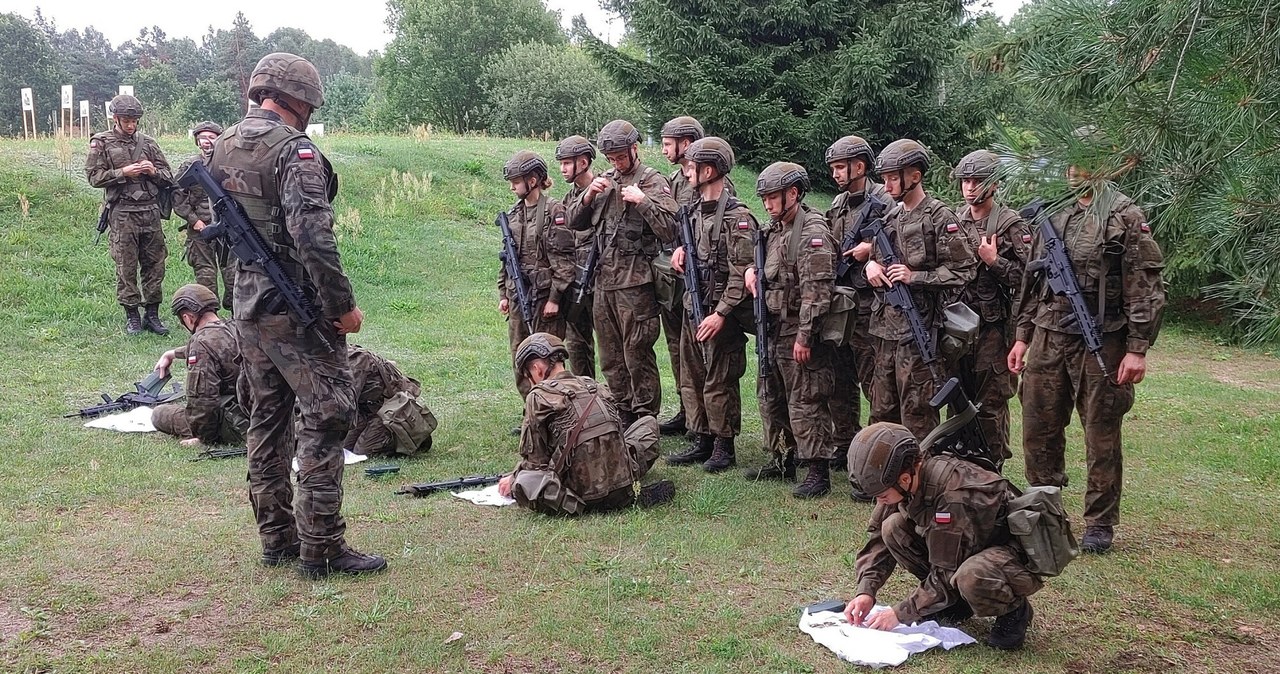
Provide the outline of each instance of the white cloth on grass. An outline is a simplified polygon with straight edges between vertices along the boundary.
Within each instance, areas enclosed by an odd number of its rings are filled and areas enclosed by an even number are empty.
[[[939,646],[949,650],[957,646],[976,643],[975,639],[959,629],[939,626],[935,621],[927,621],[910,626],[900,625],[891,632],[850,625],[842,613],[824,611],[812,615],[806,609],[800,618],[799,629],[847,662],[876,668],[901,665],[910,655]],[[872,614],[889,607],[878,605],[871,610]]]
[[[512,505],[516,503],[514,499],[502,496],[498,490],[498,484],[495,483],[482,489],[470,490],[458,492],[453,492],[453,496],[479,505],[501,507]]]
[[[113,414],[92,419],[83,425],[88,428],[94,428],[125,432],[153,432],[157,430],[151,422],[152,407],[140,406],[128,411]]]

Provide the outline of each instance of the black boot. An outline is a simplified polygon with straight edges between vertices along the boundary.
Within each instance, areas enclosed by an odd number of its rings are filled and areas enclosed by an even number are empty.
[[[719,473],[727,470],[736,465],[734,437],[715,437],[713,445],[713,450],[711,456],[703,465],[703,470],[709,473]]]
[[[266,567],[276,567],[288,565],[295,563],[299,559],[300,551],[300,544],[294,543],[293,545],[278,549],[266,550],[262,552],[261,564]]]
[[[1102,554],[1108,552],[1111,548],[1113,544],[1113,528],[1110,526],[1087,526],[1083,537],[1080,544],[1080,548],[1082,552],[1097,554]]]
[[[1023,599],[1019,607],[997,618],[987,640],[987,645],[1003,650],[1017,650],[1022,648],[1025,642],[1027,629],[1033,618],[1034,612],[1028,600]]]
[[[793,497],[804,499],[817,498],[829,494],[831,489],[829,467],[828,460],[817,459],[806,462],[808,471],[804,481],[792,490]]]
[[[145,308],[145,315],[143,319],[143,326],[146,330],[158,335],[168,335],[169,329],[162,323],[158,314],[158,304],[148,304]]]
[[[123,306],[126,321],[126,325],[125,329],[127,334],[132,336],[139,335],[143,332],[143,325],[136,306]]]
[[[666,464],[675,466],[688,465],[705,462],[712,457],[714,447],[715,437],[709,434],[697,434],[695,440],[682,453],[666,456]]]
[[[378,572],[387,569],[387,563],[383,556],[364,554],[344,545],[339,555],[331,559],[317,562],[302,561],[298,568],[300,576],[313,580],[325,578],[333,573],[358,574]]]
[[[675,487],[673,482],[669,480],[661,480],[641,487],[637,500],[638,505],[642,508],[649,508],[666,503],[671,502],[675,496]]]
[[[687,429],[686,424],[686,415],[682,406],[675,415],[670,419],[659,424],[659,430],[662,435],[680,435],[685,433]]]
[[[785,458],[780,459],[776,456],[773,461],[759,468],[744,470],[744,476],[749,480],[755,481],[768,480],[794,481],[796,477],[796,465],[793,454],[788,453]]]
[[[631,427],[639,417],[633,412],[629,410],[619,410],[619,417],[622,423],[624,430]]]

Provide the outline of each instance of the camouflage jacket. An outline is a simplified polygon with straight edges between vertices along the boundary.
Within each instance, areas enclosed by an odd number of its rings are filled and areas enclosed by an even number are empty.
[[[701,203],[692,211],[691,220],[704,295],[701,299],[708,314],[713,311],[723,316],[728,316],[749,297],[745,289],[744,271],[753,265],[754,253],[754,237],[759,228],[758,222],[747,206],[725,192],[719,201]],[[691,310],[692,295],[686,291],[684,301],[685,310]]]
[[[1095,318],[1101,313],[1100,329],[1105,333],[1126,330],[1128,352],[1145,354],[1158,335],[1166,299],[1162,278],[1163,257],[1143,213],[1130,198],[1114,190],[1094,198],[1091,208],[1077,202],[1052,216],[1051,223],[1062,238],[1073,264],[1087,307],[1098,307]],[[1080,334],[1080,326],[1071,319],[1073,315],[1067,298],[1054,296],[1039,275],[1025,274],[1019,301],[1016,340],[1030,342],[1035,327],[1070,334]],[[1032,231],[1032,260],[1043,256],[1043,238],[1038,227]],[[1100,298],[1099,288],[1106,289]]]
[[[575,256],[575,263],[578,268],[575,273],[587,264],[591,249],[595,241],[595,229],[578,230],[570,228],[574,235],[576,251]],[[561,203],[566,206],[566,221],[568,218],[567,205],[573,203],[580,202],[585,189],[570,184],[569,189]]]
[[[520,260],[519,264],[537,303],[553,297],[557,301],[573,281],[576,269],[577,242],[574,232],[566,226],[565,208],[559,200],[543,195],[532,209],[522,199],[508,211],[509,223]],[[505,265],[499,265],[498,288],[500,297],[514,303],[517,296],[515,279],[509,277]]]
[[[674,197],[678,206],[691,206],[700,199],[697,189],[685,178],[682,169],[678,168],[667,178],[672,187]],[[734,185],[729,177],[725,175],[724,190],[729,196],[736,196]]]
[[[813,334],[829,307],[833,290],[837,246],[822,215],[802,203],[791,224],[771,220],[766,231],[765,298],[776,334],[782,337],[793,336],[802,346],[811,346],[814,342]]]
[[[609,178],[613,184],[587,204],[582,197],[567,205],[569,225],[576,230],[594,229],[602,248],[595,279],[595,288],[601,290],[620,290],[653,282],[651,262],[659,251],[659,241],[675,241],[675,217],[678,207],[666,179],[655,170],[637,163],[636,170],[625,175],[613,169],[603,172],[603,177]],[[622,201],[622,188],[629,185],[637,185],[648,197],[638,205]]]
[[[886,217],[885,231],[903,264],[912,270],[911,294],[926,326],[941,327],[944,306],[958,299],[964,287],[974,279],[977,267],[976,234],[964,227],[951,209],[939,200],[927,195],[915,209],[907,211],[899,203]],[[877,291],[873,304],[870,331],[873,336],[892,341],[901,341],[912,338],[909,323],[899,310],[885,303],[882,291]],[[872,257],[881,264],[886,264],[879,251],[873,249]]]
[[[895,568],[897,562],[881,536],[882,522],[895,513],[901,514],[924,539],[930,567],[927,574],[907,598],[893,606],[899,622],[910,624],[956,603],[962,597],[950,580],[964,561],[985,549],[1012,541],[1006,521],[1006,504],[1015,494],[1009,482],[998,474],[983,469],[968,461],[944,455],[925,459],[920,470],[920,487],[908,500],[892,506],[876,505],[868,525],[869,539],[856,557],[857,594],[877,595]]]
[[[208,197],[203,188],[198,185],[194,185],[188,188],[176,188],[173,193],[173,211],[186,222],[184,228],[194,226],[197,221],[202,221],[207,225],[212,224],[212,215],[211,206]],[[202,154],[198,154],[185,160],[181,165],[176,175],[182,175],[191,164],[197,161],[207,162],[208,158]]]
[[[980,316],[984,324],[1006,324],[1013,314],[1026,265],[1029,261],[1032,236],[1026,223],[1017,212],[997,202],[988,217],[980,221],[974,219],[967,204],[960,209],[959,216],[962,229],[974,232],[979,237],[996,235],[998,259],[993,266],[978,259],[975,279],[965,287],[962,300]]]
[[[623,426],[608,387],[591,379],[562,371],[534,386],[526,398],[520,445],[521,460],[515,470],[554,470],[560,465],[559,476],[565,487],[587,502],[602,498],[613,491],[633,484],[640,470],[623,439]],[[577,446],[566,449],[566,444],[582,412],[588,410],[588,417],[577,437]],[[598,395],[596,404],[586,407],[593,393]]]
[[[229,434],[223,429],[236,429],[235,437],[244,437],[247,431],[248,415],[237,400],[236,386],[240,371],[236,330],[231,322],[218,321],[205,324],[194,332],[185,348],[178,355],[186,358],[187,367],[186,382],[186,411],[192,434],[208,445],[221,444]]]
[[[210,164],[211,173],[246,211],[252,222],[291,276],[316,303],[324,318],[335,319],[351,311],[356,305],[350,282],[344,272],[333,229],[334,219],[331,202],[337,191],[337,177],[328,161],[306,135],[283,124],[278,114],[256,107],[218,138]],[[234,315],[237,320],[252,320],[270,307],[277,290],[260,265],[237,263]]]
[[[826,215],[834,239],[839,247],[844,248],[843,241],[847,231],[863,226],[860,210],[865,202],[868,194],[892,206],[894,201],[881,184],[867,178],[864,191],[856,193],[843,192],[836,196]],[[870,314],[874,298],[874,293],[866,279],[864,269],[866,263],[853,260],[847,273],[836,281],[839,285],[857,288],[858,310],[860,314]],[[846,252],[841,249],[840,254]]]
[[[421,392],[420,382],[406,375],[392,362],[361,346],[351,344],[348,348],[348,366],[352,376],[356,400],[356,410],[357,420],[344,442],[343,447],[353,448],[365,426],[365,420],[377,414],[386,401],[402,391],[408,391],[416,398]]]
[[[157,199],[161,189],[167,189],[173,185],[173,177],[169,163],[155,140],[141,131],[127,137],[114,128],[110,131],[95,134],[91,137],[85,167],[86,176],[91,186],[105,189],[104,199],[114,209],[120,212],[135,212],[152,210],[158,207]],[[142,175],[130,178],[124,176],[122,170],[125,166],[145,159],[151,161],[158,171],[155,176]]]

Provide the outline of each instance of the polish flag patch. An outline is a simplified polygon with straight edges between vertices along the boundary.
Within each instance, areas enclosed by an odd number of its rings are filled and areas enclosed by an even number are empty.
[[[1148,224],[1146,223],[1141,223],[1140,228],[1141,232],[1146,233],[1150,233],[1150,228]]]
[[[308,146],[300,146],[297,150],[297,155],[299,159],[309,160],[314,159],[315,155],[313,147]]]
[[[935,512],[934,520],[936,524],[950,524],[952,520],[951,514],[948,512]]]
[[[946,233],[954,233],[958,232],[959,228],[958,223],[948,223],[946,226]]]
[[[824,240],[821,238],[812,238],[810,242],[810,247],[822,247],[824,244]]]
[[[1028,233],[1022,235],[1022,241],[1025,243],[1031,243],[1032,239],[1032,236]]]
[[[744,220],[740,220],[737,224],[737,230],[746,230],[750,229],[750,225],[749,221]]]
[[[663,187],[663,193],[668,195],[672,193],[670,187],[664,186]]]
[[[187,361],[188,366],[193,366],[197,364],[198,360],[197,356],[191,355],[193,356],[188,356]]]
[[[556,215],[555,218],[555,225],[565,225],[565,217],[562,215]]]
[[[93,139],[90,143],[90,148],[95,149],[100,149],[102,146],[102,142],[97,139]]]

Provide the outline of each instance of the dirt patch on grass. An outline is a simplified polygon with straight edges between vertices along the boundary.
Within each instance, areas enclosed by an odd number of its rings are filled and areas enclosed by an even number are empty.
[[[101,606],[102,613],[113,618],[112,622],[93,636],[95,640],[140,645],[148,647],[167,642],[178,642],[190,648],[220,643],[224,629],[233,623],[226,606],[220,599],[210,597],[207,588],[191,586],[180,586],[167,590],[161,595],[138,597],[114,596]]]
[[[17,641],[23,633],[34,627],[34,621],[24,614],[18,609],[7,604],[0,603],[0,644],[6,645]]]
[[[1163,371],[1206,376],[1222,384],[1250,390],[1280,391],[1280,359],[1274,357],[1226,347],[1209,346],[1206,342],[1200,355],[1187,350],[1168,351],[1158,350],[1152,352],[1153,371]]]

